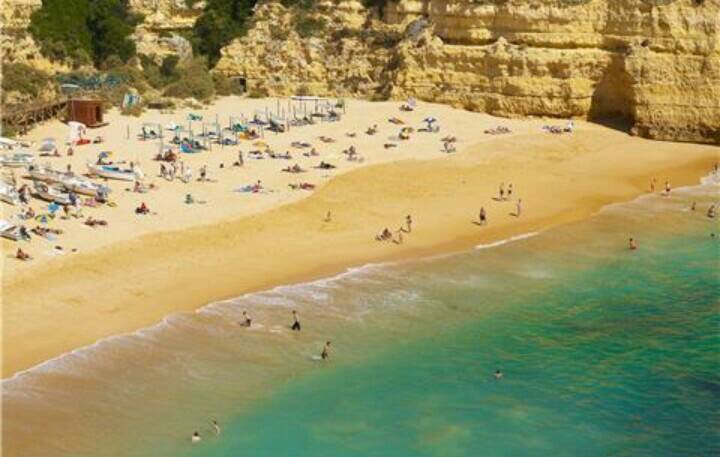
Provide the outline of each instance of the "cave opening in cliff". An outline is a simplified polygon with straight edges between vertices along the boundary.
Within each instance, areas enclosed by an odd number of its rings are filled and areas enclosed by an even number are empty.
[[[596,84],[592,95],[590,108],[588,114],[588,119],[595,122],[628,132],[635,122],[634,97],[633,80],[625,69],[624,60],[621,56],[614,56]]]

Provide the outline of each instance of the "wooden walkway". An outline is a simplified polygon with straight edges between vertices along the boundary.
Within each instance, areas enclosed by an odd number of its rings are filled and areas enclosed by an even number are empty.
[[[59,99],[51,102],[39,103],[24,105],[20,105],[3,107],[1,117],[3,127],[12,129],[24,134],[36,124],[51,119],[64,117],[67,111],[68,99]]]

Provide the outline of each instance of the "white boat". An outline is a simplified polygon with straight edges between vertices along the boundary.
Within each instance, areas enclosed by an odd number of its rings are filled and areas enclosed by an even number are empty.
[[[144,175],[138,168],[131,168],[125,169],[111,165],[103,165],[89,164],[88,162],[87,167],[91,175],[102,177],[108,179],[113,179],[125,181],[132,181],[141,180]]]
[[[77,176],[73,176],[71,177],[66,177],[60,181],[64,188],[75,193],[95,197],[101,200],[105,200],[111,191],[109,187]]]
[[[9,184],[4,182],[0,182],[0,201],[2,201],[12,205],[16,205],[20,203],[19,194],[15,187]]]
[[[6,220],[0,220],[0,236],[4,238],[9,239],[13,241],[19,241],[21,237],[20,234],[20,230],[18,226]]]
[[[71,204],[70,197],[68,193],[54,187],[48,185],[44,183],[36,181],[34,184],[34,194],[36,197],[47,201],[54,202],[61,205],[67,205]]]
[[[55,170],[51,167],[46,165],[44,166],[40,166],[32,164],[27,169],[28,175],[34,180],[50,183],[58,183],[62,181],[67,176],[65,173]]]
[[[34,158],[33,154],[26,152],[15,152],[11,153],[0,155],[0,166],[14,168],[26,167],[30,165],[34,162]]]

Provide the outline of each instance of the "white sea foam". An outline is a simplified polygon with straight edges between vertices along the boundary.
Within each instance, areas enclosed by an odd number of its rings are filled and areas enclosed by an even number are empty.
[[[539,232],[530,232],[528,233],[522,234],[514,236],[508,238],[485,244],[481,244],[474,247],[477,250],[488,249],[504,245],[509,243],[526,239],[533,237],[539,234]]]

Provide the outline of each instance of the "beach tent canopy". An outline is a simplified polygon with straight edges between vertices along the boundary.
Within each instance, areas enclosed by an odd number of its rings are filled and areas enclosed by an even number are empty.
[[[86,125],[80,122],[71,121],[67,124],[69,128],[68,141],[72,143],[77,141],[82,138],[86,131]]]
[[[56,147],[56,142],[54,138],[46,138],[42,140],[41,145],[39,149],[40,151],[45,152],[53,151],[57,146]]]

